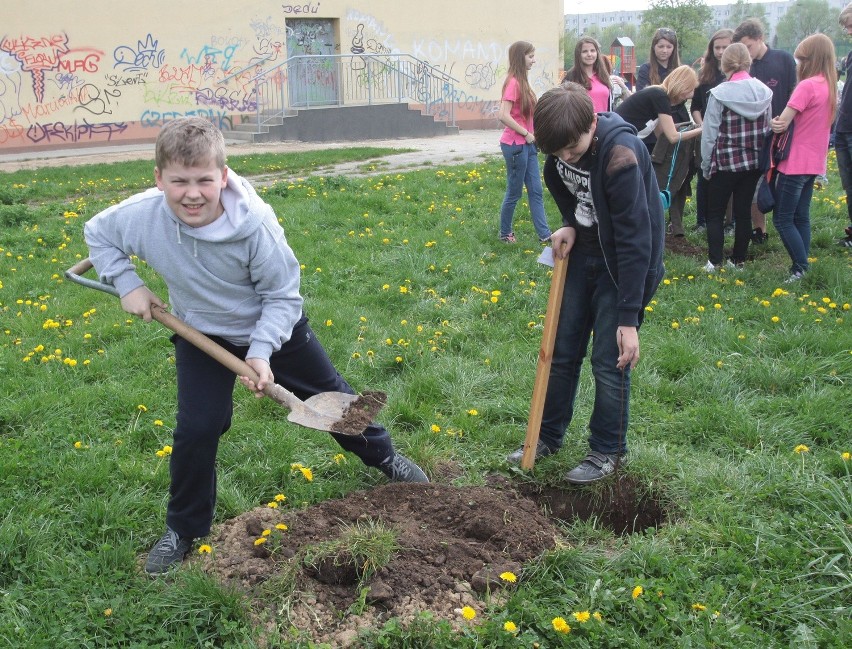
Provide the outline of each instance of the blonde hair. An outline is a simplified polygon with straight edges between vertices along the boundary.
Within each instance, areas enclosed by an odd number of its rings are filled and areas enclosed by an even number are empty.
[[[725,49],[721,59],[721,70],[728,76],[736,72],[749,70],[752,62],[751,57],[746,46],[741,43],[733,43]]]
[[[666,92],[671,102],[678,98],[683,96],[697,88],[698,84],[698,76],[694,69],[688,65],[681,65],[676,68],[659,84]]]
[[[824,34],[818,33],[809,36],[799,43],[793,56],[798,60],[797,67],[797,80],[800,81],[818,75],[824,76],[829,92],[829,104],[831,108],[830,124],[834,120],[837,104],[837,88],[836,57],[833,43],[829,37]]]
[[[162,170],[170,164],[175,162],[188,167],[205,165],[211,163],[224,170],[226,162],[225,145],[223,133],[208,120],[200,117],[182,117],[171,121],[167,122],[158,135],[155,147],[155,163],[158,169]]]
[[[509,46],[508,55],[509,64],[507,77],[503,84],[501,96],[511,78],[515,78],[519,86],[520,106],[520,113],[528,119],[533,113],[536,103],[536,97],[529,84],[526,63],[526,56],[535,51],[535,47],[530,43],[525,41],[518,41]]]

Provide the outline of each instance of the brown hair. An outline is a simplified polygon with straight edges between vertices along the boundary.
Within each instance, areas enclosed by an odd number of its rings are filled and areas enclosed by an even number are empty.
[[[680,66],[679,52],[677,35],[673,29],[667,28],[659,28],[655,32],[651,42],[649,61],[649,85],[659,85],[661,82],[658,71],[659,63],[656,57],[654,46],[661,40],[665,40],[671,43],[674,47],[671,58],[669,60],[667,68],[672,69]]]
[[[660,85],[666,92],[671,102],[680,97],[689,91],[694,91],[698,85],[698,76],[694,69],[688,65],[681,65],[674,69],[663,81]]]
[[[225,144],[222,132],[207,119],[199,117],[181,117],[165,124],[158,135],[155,147],[155,163],[158,169],[163,170],[170,163],[178,163],[187,167],[205,165],[213,162],[217,167],[224,169],[226,163]]]
[[[818,33],[809,36],[800,42],[794,53],[794,57],[798,60],[797,67],[797,82],[814,76],[821,75],[825,78],[829,92],[829,102],[831,109],[830,123],[834,120],[837,105],[837,87],[836,58],[833,43],[829,37],[824,34]]]
[[[743,43],[732,43],[724,51],[721,61],[721,69],[727,76],[736,72],[743,71],[747,71],[750,69],[752,60],[747,48]]]
[[[607,64],[608,59],[601,51],[600,45],[596,39],[587,36],[581,38],[577,43],[574,50],[574,64],[568,71],[565,76],[563,82],[574,82],[579,84],[588,90],[591,90],[591,80],[584,70],[581,59],[581,52],[584,44],[590,44],[594,46],[597,56],[595,63],[593,65],[593,72],[601,83],[612,89],[612,85],[609,75],[610,73]]]
[[[515,78],[519,86],[520,106],[520,113],[528,118],[532,114],[536,104],[536,97],[529,84],[525,55],[535,51],[535,47],[531,43],[524,41],[517,41],[510,46],[508,52],[509,65],[507,77],[503,84],[501,95],[504,91],[510,79]]]
[[[848,3],[840,13],[838,21],[841,26],[845,28],[847,23],[852,17],[852,3]]]
[[[764,31],[762,23],[757,18],[749,18],[742,22],[734,31],[733,42],[739,42],[744,37],[756,40],[762,40],[764,37]]]
[[[577,83],[566,81],[559,87],[545,92],[537,102],[534,115],[536,144],[543,153],[550,154],[577,143],[582,135],[590,131],[595,115],[592,100],[585,89]]]
[[[704,55],[703,60],[699,74],[699,83],[709,85],[715,82],[717,73],[721,69],[720,62],[716,58],[714,50],[716,40],[723,39],[733,40],[733,30],[727,28],[723,28],[715,32],[711,37],[708,43],[707,49]]]

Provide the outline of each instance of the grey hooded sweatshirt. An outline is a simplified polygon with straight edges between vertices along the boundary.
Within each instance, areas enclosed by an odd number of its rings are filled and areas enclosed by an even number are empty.
[[[290,338],[293,327],[301,316],[303,300],[299,292],[300,268],[272,208],[259,197],[249,182],[229,170],[226,185],[220,196],[225,212],[211,224],[194,229],[181,222],[169,207],[161,190],[152,188],[103,211],[85,224],[84,233],[92,262],[101,280],[114,285],[122,297],[143,285],[131,258],[136,257],[145,262],[162,277],[168,288],[168,300],[173,314],[205,334],[219,336],[236,345],[249,347],[247,357],[266,360]]]
[[[705,178],[709,177],[711,158],[719,133],[723,108],[727,108],[750,121],[754,121],[768,112],[767,126],[771,117],[772,92],[764,83],[744,73],[735,73],[730,80],[722,83],[711,90],[703,123],[701,142],[701,169]]]

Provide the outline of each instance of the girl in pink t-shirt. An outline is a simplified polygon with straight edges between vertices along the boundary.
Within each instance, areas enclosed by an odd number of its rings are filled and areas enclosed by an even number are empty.
[[[508,75],[503,85],[501,103],[498,118],[505,128],[500,139],[500,147],[506,162],[507,174],[507,188],[501,208],[499,238],[506,243],[516,243],[513,227],[514,210],[526,185],[533,224],[540,241],[545,243],[551,235],[544,210],[543,191],[537,149],[534,136],[533,113],[536,103],[536,97],[528,81],[528,71],[535,63],[535,48],[530,42],[518,41],[511,45],[508,52],[509,64]]]
[[[610,75],[610,68],[607,64],[609,60],[601,53],[600,44],[592,37],[582,37],[577,42],[574,52],[574,65],[568,70],[563,81],[568,81],[578,83],[586,89],[592,100],[595,112],[612,111],[615,85],[620,89],[620,97],[625,100],[631,93],[625,82],[620,76]]]
[[[835,53],[832,41],[823,34],[813,34],[802,41],[795,50],[798,82],[784,111],[772,121],[772,130],[776,133],[786,132],[792,122],[794,128],[788,157],[779,164],[776,185],[776,202],[772,221],[792,261],[788,283],[799,281],[807,271],[811,233],[809,212],[815,177],[825,173],[830,131],[836,109],[836,82]]]

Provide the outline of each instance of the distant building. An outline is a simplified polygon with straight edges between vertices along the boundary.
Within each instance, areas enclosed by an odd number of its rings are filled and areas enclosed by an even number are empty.
[[[570,13],[565,15],[565,32],[580,35],[595,27],[602,29],[619,24],[641,24],[643,11],[638,10],[593,13]],[[777,2],[752,2],[748,4],[759,4],[763,6],[766,16],[765,25],[767,40],[771,39],[774,35],[779,21],[794,4],[796,0],[786,0]],[[736,3],[709,5],[713,13],[711,24],[714,30],[724,27],[736,28],[729,20]],[[837,9],[838,16],[841,9],[847,4],[849,0],[828,0],[829,7]]]

